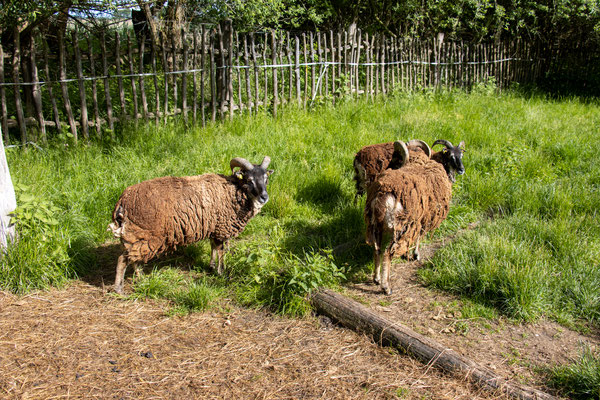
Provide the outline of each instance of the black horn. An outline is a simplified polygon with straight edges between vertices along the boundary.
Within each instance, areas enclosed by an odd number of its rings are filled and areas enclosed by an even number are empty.
[[[414,146],[419,147],[424,151],[428,158],[431,158],[431,149],[427,143],[421,140],[417,139],[412,139],[414,140],[410,140],[407,144],[407,146]]]
[[[230,167],[232,171],[237,167],[239,167],[243,170],[249,171],[253,169],[254,165],[249,162],[249,161],[245,159],[240,157],[236,157],[230,161]]]
[[[454,148],[454,147],[450,141],[441,139],[439,139],[435,141],[431,147],[433,147],[438,144],[442,144],[443,145],[448,149],[450,150]]]

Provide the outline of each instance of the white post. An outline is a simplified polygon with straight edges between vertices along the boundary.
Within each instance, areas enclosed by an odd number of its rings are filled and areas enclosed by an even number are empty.
[[[9,214],[15,210],[16,206],[16,199],[14,189],[9,170],[6,158],[2,136],[1,127],[0,130],[0,250],[6,247],[9,240],[13,241],[15,237],[15,232],[14,225],[10,225],[10,218]]]

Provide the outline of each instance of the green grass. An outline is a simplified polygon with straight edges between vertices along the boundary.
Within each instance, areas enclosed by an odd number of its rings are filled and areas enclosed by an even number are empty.
[[[6,150],[14,182],[28,186],[35,198],[58,208],[53,245],[68,255],[61,278],[90,273],[98,268],[95,249],[111,237],[106,230],[114,204],[125,187],[146,179],[167,175],[190,175],[208,172],[229,173],[228,160],[239,155],[257,163],[269,154],[274,171],[268,188],[271,200],[248,225],[244,233],[231,243],[225,279],[210,282],[249,306],[265,306],[294,316],[308,311],[305,294],[317,285],[333,286],[347,279],[361,279],[370,274],[372,250],[363,244],[334,257],[327,251],[364,235],[363,199],[355,206],[352,161],[355,152],[364,145],[399,139],[419,138],[431,143],[437,138],[466,142],[465,164],[467,173],[456,180],[450,215],[433,237],[450,235],[478,220],[479,226],[442,249],[420,274],[426,283],[467,296],[474,302],[526,321],[544,315],[563,321],[582,319],[597,324],[600,308],[599,282],[600,224],[596,211],[600,208],[600,178],[598,128],[600,124],[600,105],[575,99],[554,100],[514,94],[495,95],[485,88],[469,95],[462,92],[403,94],[373,104],[363,101],[340,102],[336,107],[322,106],[310,112],[287,107],[276,120],[266,115],[246,116],[201,128],[187,128],[177,122],[161,127],[125,128],[119,138],[75,147],[59,141],[44,150],[13,148]],[[20,255],[3,260],[2,287],[19,293],[37,286],[35,273],[26,281],[17,280],[13,271],[23,268]],[[194,270],[208,278],[208,248],[205,243],[185,249]],[[202,303],[202,288],[181,303]],[[42,259],[40,247],[23,251],[33,259]],[[46,279],[51,285],[61,279]]]
[[[192,279],[191,277],[184,275],[180,269],[176,269],[169,266],[158,269],[154,269],[150,274],[142,275],[139,279],[135,279],[133,283],[133,292],[129,297],[135,299],[139,298],[166,299],[170,301],[173,306],[170,314],[185,314],[195,311],[204,311],[217,303],[223,292],[222,287],[216,285],[208,279]]]
[[[600,356],[588,348],[584,348],[579,358],[572,363],[567,365],[559,366],[554,367],[550,372],[550,381],[556,387],[562,389],[564,395],[572,399],[600,399]]]

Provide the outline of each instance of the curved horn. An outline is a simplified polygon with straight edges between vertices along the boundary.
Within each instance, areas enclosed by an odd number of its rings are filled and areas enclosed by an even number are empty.
[[[400,166],[398,167],[401,167],[407,163],[409,159],[409,156],[408,149],[405,143],[401,141],[395,141],[394,144],[394,153],[398,155],[400,158]]]
[[[265,156],[261,164],[261,168],[266,169],[270,163],[271,161],[270,157],[266,156]]]
[[[433,147],[438,144],[442,144],[443,145],[448,149],[450,150],[454,148],[454,147],[450,141],[441,139],[439,139],[435,141],[431,147]]]
[[[236,157],[230,161],[230,167],[232,171],[237,167],[239,167],[243,170],[249,171],[253,169],[254,165],[249,162],[249,161],[245,159],[240,157]]]
[[[428,157],[429,158],[431,158],[431,149],[427,143],[421,140],[415,139],[411,140],[407,143],[407,146],[413,146],[420,147],[425,153]]]

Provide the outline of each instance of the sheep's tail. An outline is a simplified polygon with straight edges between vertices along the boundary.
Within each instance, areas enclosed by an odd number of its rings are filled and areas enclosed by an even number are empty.
[[[117,238],[121,238],[124,228],[123,223],[125,215],[125,209],[119,204],[115,209],[113,213],[113,222],[109,224],[107,230],[112,231],[114,236]]]

